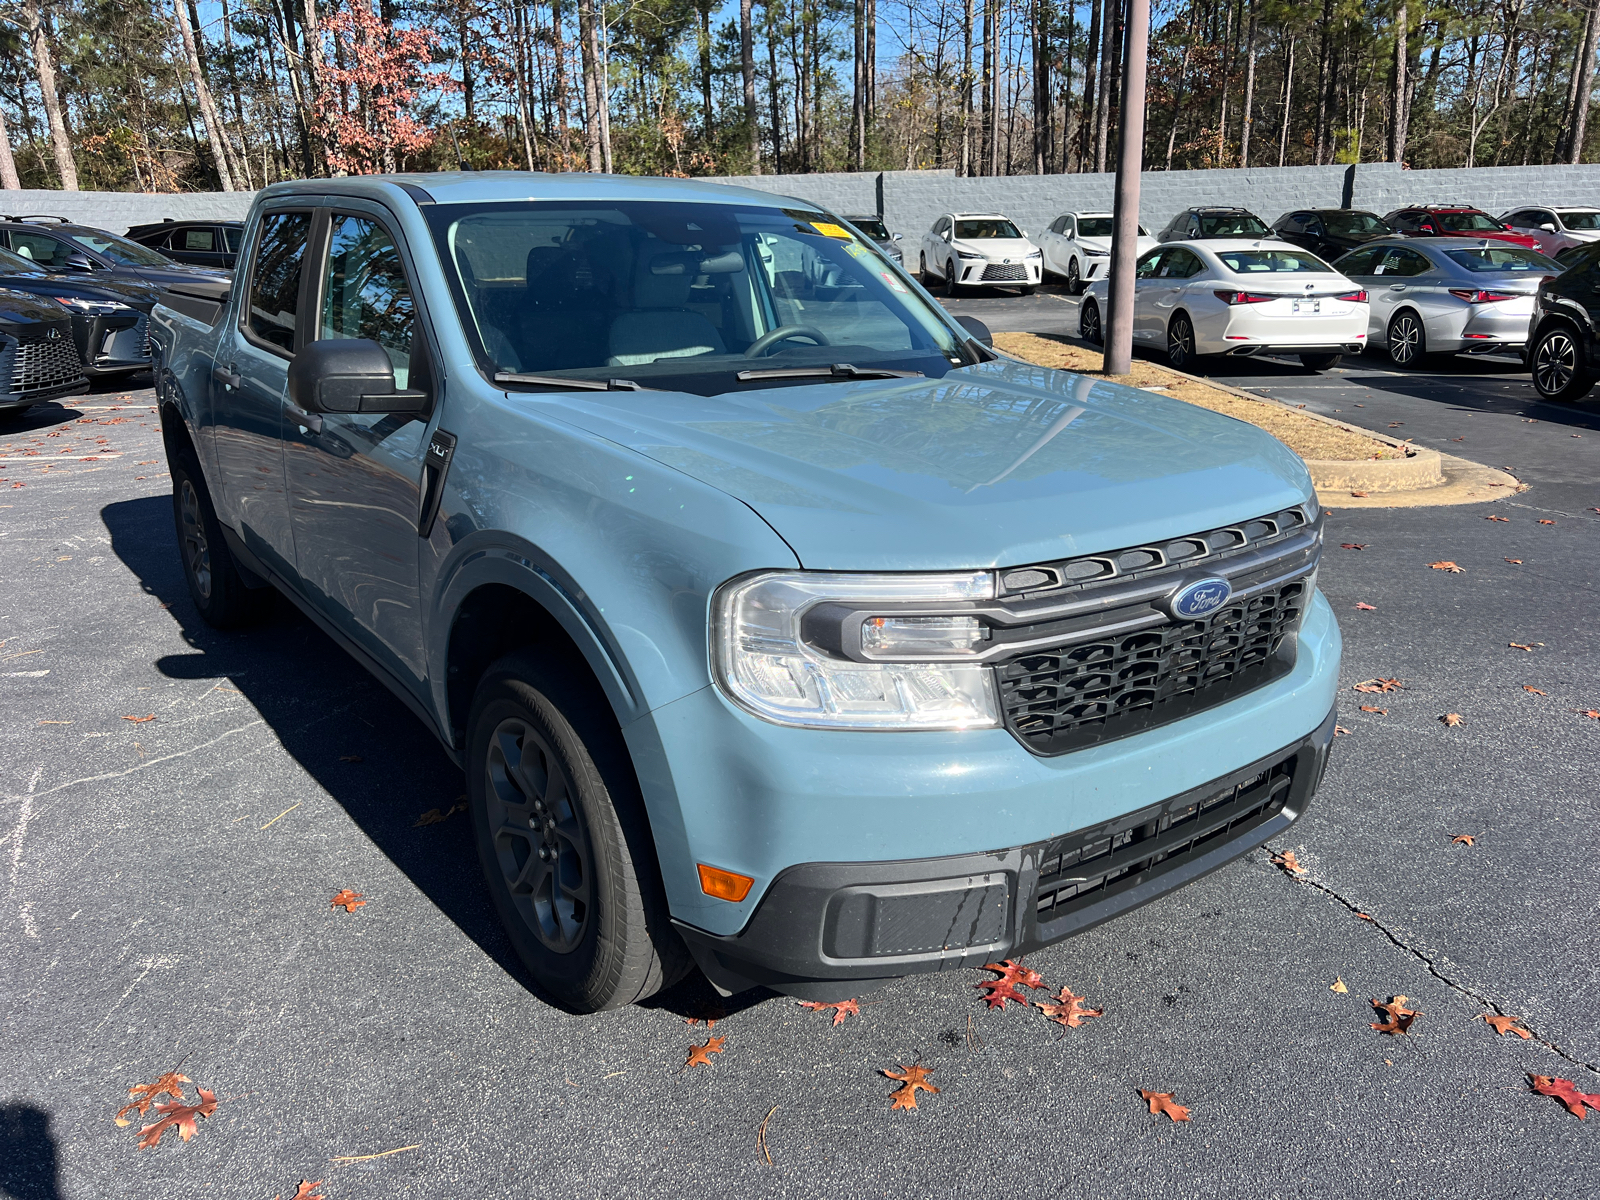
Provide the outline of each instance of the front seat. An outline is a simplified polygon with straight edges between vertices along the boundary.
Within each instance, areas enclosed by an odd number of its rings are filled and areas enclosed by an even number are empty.
[[[664,359],[726,353],[726,348],[719,333],[706,316],[685,307],[694,279],[711,264],[701,263],[702,254],[657,248],[653,254],[647,247],[639,255],[633,278],[633,309],[615,317],[610,332],[608,365],[625,366],[644,364]]]

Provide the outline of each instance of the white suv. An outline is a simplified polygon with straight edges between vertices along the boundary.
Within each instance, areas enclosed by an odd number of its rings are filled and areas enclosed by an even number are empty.
[[[922,239],[918,268],[925,285],[936,275],[944,281],[946,295],[955,295],[961,287],[987,284],[1019,287],[1022,295],[1031,295],[1042,278],[1042,253],[1007,216],[995,214],[952,213],[939,216]]]
[[[1502,223],[1514,232],[1531,235],[1535,240],[1534,249],[1550,258],[1573,246],[1587,245],[1600,239],[1600,212],[1595,208],[1549,207],[1519,209],[1509,212],[1500,218]]]
[[[1087,284],[1104,277],[1108,269],[1114,226],[1114,214],[1107,212],[1069,212],[1058,217],[1038,240],[1043,257],[1043,271],[1066,277],[1068,294],[1079,295]],[[1141,254],[1158,244],[1141,223],[1138,227],[1136,254]]]

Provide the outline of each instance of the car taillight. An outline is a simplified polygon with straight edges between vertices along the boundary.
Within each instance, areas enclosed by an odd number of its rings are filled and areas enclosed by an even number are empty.
[[[1468,303],[1477,304],[1509,300],[1516,298],[1514,294],[1472,289],[1449,289],[1450,294]]]
[[[1367,303],[1369,299],[1368,292],[1364,289],[1356,290],[1336,295],[1335,299],[1356,303]]]
[[[1280,298],[1274,295],[1261,294],[1230,290],[1217,290],[1213,293],[1225,303],[1229,305],[1264,303]]]

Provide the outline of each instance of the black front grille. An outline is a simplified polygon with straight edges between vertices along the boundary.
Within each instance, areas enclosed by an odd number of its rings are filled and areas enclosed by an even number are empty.
[[[1282,811],[1289,797],[1299,756],[1295,754],[1251,775],[1201,794],[1189,793],[1105,826],[1065,835],[1047,844],[1041,852],[1034,911],[1041,936],[1051,937],[1050,924],[1162,873],[1174,869],[1260,825]]]
[[[1309,594],[1309,580],[1303,576],[1239,599],[1202,620],[1169,622],[1154,628],[1025,653],[997,665],[997,676],[1008,729],[1035,754],[1052,755],[1130,735],[1225,702],[1287,673],[1294,663],[1294,634]]]
[[[1027,273],[1024,265],[1016,264],[988,264],[985,269],[981,278],[985,281],[1026,281]]]
[[[10,342],[4,356],[9,359],[7,375],[12,393],[20,395],[43,395],[69,387],[83,378],[82,366],[75,343],[70,336],[21,338]]]

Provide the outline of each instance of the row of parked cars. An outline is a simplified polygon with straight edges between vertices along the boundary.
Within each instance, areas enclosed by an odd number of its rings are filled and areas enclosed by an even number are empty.
[[[221,290],[234,263],[243,226],[238,222],[170,222],[132,227],[125,236],[47,216],[0,217],[0,413],[21,411],[37,403],[85,392],[94,378],[129,374],[147,369],[151,363],[150,317],[162,289],[198,286]]]
[[[1595,288],[1587,273],[1600,268],[1600,209],[1529,206],[1497,218],[1465,204],[1408,206],[1380,216],[1352,209],[1303,209],[1284,213],[1270,226],[1244,208],[1198,206],[1182,211],[1155,236],[1139,227],[1135,291],[1134,342],[1163,349],[1180,370],[1206,355],[1296,354],[1308,369],[1324,370],[1369,347],[1383,350],[1395,365],[1416,368],[1443,354],[1515,354],[1528,359],[1538,391],[1548,399],[1576,400],[1594,385],[1584,347]],[[1050,274],[1065,280],[1070,293],[1081,294],[1080,333],[1092,342],[1101,340],[1108,287],[1113,215],[1101,212],[1068,212],[1034,240],[1002,214],[942,214],[923,237],[917,262],[925,283],[941,282],[948,295],[974,285],[1015,285],[1027,296]],[[1582,266],[1582,279],[1563,284],[1567,269]]]

